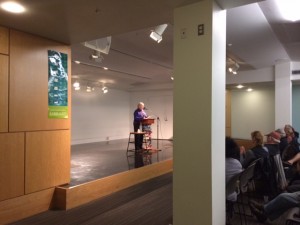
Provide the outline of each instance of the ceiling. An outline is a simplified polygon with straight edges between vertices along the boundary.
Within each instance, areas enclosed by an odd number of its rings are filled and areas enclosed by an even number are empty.
[[[28,10],[25,14],[16,16],[0,10],[0,24],[69,44],[72,48],[72,59],[81,61],[81,64],[72,63],[72,77],[87,83],[96,83],[118,89],[133,90],[144,85],[155,84],[168,84],[172,86],[171,78],[173,65],[172,61],[173,55],[173,11],[176,7],[194,3],[200,0],[129,0],[125,1],[115,0],[23,0],[22,2]],[[253,4],[247,4],[257,1],[253,0],[217,0],[222,7],[227,8],[227,45],[227,55],[239,62],[241,70],[257,69],[272,66],[279,60],[300,61],[300,23],[289,23],[282,20],[279,15],[273,0],[268,0]],[[93,51],[80,44],[81,42],[105,37],[112,35],[112,44],[109,54],[104,56],[104,60],[100,63],[92,62],[89,57]],[[159,45],[149,38],[150,31],[157,25],[164,23],[170,24],[163,35],[163,40]],[[102,68],[108,67],[109,71]]]

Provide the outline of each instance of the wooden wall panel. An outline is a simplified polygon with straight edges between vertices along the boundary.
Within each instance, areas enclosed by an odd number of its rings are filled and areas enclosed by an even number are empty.
[[[5,201],[0,202],[0,224],[6,224],[23,219],[48,210],[51,206],[53,196],[54,192],[54,188],[49,189],[45,190],[42,191],[12,199],[9,199]]]
[[[242,139],[235,139],[236,143],[240,146],[244,146],[246,151],[247,150],[248,150],[254,147],[253,141],[252,140]]]
[[[10,131],[30,131],[45,130],[70,129],[71,102],[71,82],[69,82],[69,119],[48,119],[48,50],[54,50],[69,54],[68,55],[68,74],[71,79],[71,56],[70,47],[55,42],[31,35],[12,30],[10,32],[10,88],[9,127]]]
[[[22,195],[24,194],[24,133],[4,133],[0,135],[0,201]]]
[[[0,53],[0,132],[8,132],[8,65],[9,61],[8,56],[2,55]],[[1,44],[1,39],[0,42]]]
[[[26,151],[25,174],[25,193],[31,193],[37,191],[64,184],[69,183],[70,179],[70,130],[61,130],[59,131],[52,131],[34,132],[30,132],[26,133]]]
[[[0,26],[0,54],[7,54],[5,55],[9,54],[9,29],[4,27]]]

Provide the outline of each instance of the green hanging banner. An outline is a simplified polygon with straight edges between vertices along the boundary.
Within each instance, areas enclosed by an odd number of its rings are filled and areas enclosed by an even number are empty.
[[[64,53],[56,52],[58,51],[48,50],[48,118],[60,119],[64,119],[68,118],[68,55]]]

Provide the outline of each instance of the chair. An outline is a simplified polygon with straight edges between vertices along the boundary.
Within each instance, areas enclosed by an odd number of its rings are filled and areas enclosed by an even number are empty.
[[[235,192],[238,194],[239,194],[239,179],[242,172],[233,176],[226,184],[226,197],[227,197],[231,194]],[[226,218],[229,225],[230,223],[230,221],[233,215],[234,211],[234,205],[236,202],[228,200],[226,200]],[[240,208],[238,207],[240,217],[240,221],[242,221],[241,212],[240,213]]]
[[[300,225],[300,218],[299,216],[300,212],[300,208],[298,207],[294,207],[296,208],[292,208],[289,212],[286,219],[286,225]]]
[[[241,203],[242,209],[244,217],[245,224],[247,224],[247,222],[246,215],[247,217],[246,211],[244,205],[244,198],[243,198],[245,193],[248,192],[249,185],[252,184],[255,170],[256,166],[256,164],[261,162],[263,158],[259,158],[254,161],[241,173],[239,181],[239,186]],[[249,195],[248,197],[248,202],[249,200]]]
[[[132,144],[134,146],[135,146],[135,137],[137,135],[143,135],[143,143],[146,147],[147,149],[147,141],[145,137],[146,132],[130,132],[129,135],[127,148],[126,155],[127,153],[127,157],[130,152],[134,152],[135,154],[136,150],[135,147],[134,148],[129,146]]]

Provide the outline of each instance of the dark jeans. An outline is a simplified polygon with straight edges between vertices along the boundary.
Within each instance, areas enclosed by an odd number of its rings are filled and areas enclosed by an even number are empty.
[[[141,134],[135,134],[135,150],[137,150],[142,149],[143,141],[143,135]],[[140,122],[134,122],[133,124],[134,128],[134,132],[137,132],[140,127]]]
[[[264,206],[265,211],[267,216],[270,220],[274,220],[281,216],[281,215],[289,209],[295,207],[299,207],[300,205],[300,192],[296,192],[292,193],[283,193],[279,195],[271,201]]]

